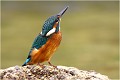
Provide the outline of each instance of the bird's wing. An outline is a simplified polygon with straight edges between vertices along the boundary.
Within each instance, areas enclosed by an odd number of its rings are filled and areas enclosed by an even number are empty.
[[[47,42],[48,38],[49,37],[43,37],[40,33],[35,39],[33,43],[27,58],[25,62],[22,66],[24,66],[31,60],[31,56],[32,50],[34,52],[38,50],[40,48]]]
[[[44,37],[40,35],[42,34],[39,34],[35,39],[32,45],[31,49],[29,53],[29,56],[31,54],[32,50],[33,50],[35,49],[33,48],[38,49],[47,42],[48,38],[49,37]]]

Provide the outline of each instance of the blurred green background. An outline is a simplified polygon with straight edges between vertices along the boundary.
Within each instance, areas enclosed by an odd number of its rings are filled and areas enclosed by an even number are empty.
[[[2,52],[1,59],[1,64],[2,62],[1,68],[6,68],[17,65],[22,65],[26,59],[32,43],[34,39],[41,30],[42,27],[45,20],[49,17],[58,13],[67,6],[69,5],[69,9],[68,10],[62,18],[61,23],[61,31],[63,35],[63,38],[61,44],[57,50],[52,58],[51,62],[55,65],[73,66],[83,70],[94,70],[108,76],[112,79],[118,79],[119,67],[119,60],[118,45],[119,32],[118,34],[119,26],[119,2],[117,1],[89,1],[91,2],[85,1],[62,1],[64,2],[56,1],[57,2],[51,1],[52,2],[44,1],[46,2],[40,1],[2,1],[1,4],[1,9],[2,16],[1,14],[2,25],[1,30],[2,34],[1,51]]]

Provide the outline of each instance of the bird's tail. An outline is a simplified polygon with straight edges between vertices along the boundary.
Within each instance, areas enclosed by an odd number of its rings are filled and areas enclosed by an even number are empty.
[[[30,60],[30,58],[27,58],[27,59],[23,65],[21,66],[26,66],[27,64]]]

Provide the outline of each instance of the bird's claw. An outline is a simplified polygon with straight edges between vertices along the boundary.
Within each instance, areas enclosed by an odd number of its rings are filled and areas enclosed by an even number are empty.
[[[43,64],[37,63],[38,66],[43,67],[45,65]]]
[[[50,62],[48,62],[49,65],[54,67],[56,68],[58,67],[54,65]]]

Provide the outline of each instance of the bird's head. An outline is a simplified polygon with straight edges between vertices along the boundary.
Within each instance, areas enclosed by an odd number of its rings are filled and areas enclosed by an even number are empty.
[[[68,8],[68,5],[66,8],[61,11],[61,12],[54,16],[52,16],[46,20],[43,26],[41,34],[43,36],[49,36],[55,33],[56,32],[60,31],[60,21],[62,16]]]

